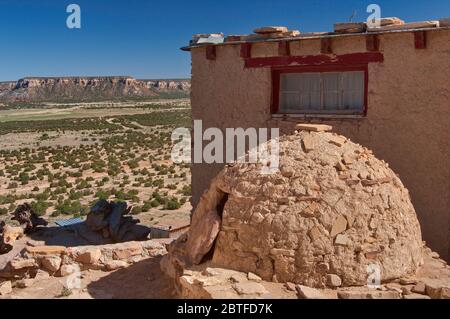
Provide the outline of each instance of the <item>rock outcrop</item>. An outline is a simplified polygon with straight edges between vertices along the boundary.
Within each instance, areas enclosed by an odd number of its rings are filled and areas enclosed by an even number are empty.
[[[81,101],[144,97],[157,97],[161,94],[179,96],[187,96],[190,91],[190,80],[140,80],[125,76],[114,76],[110,77],[64,77],[48,78],[30,77],[21,79],[16,82],[0,82],[0,101],[10,102],[15,101],[70,101],[74,100]]]
[[[352,142],[346,138],[329,132],[315,132],[305,128],[296,134],[280,137],[280,171],[273,174],[261,174],[262,164],[250,164],[238,163],[225,167],[212,182],[210,187],[203,195],[194,213],[190,232],[169,247],[169,254],[162,263],[167,271],[175,277],[180,276],[185,268],[210,260],[211,266],[253,273],[267,281],[282,282],[291,282],[317,288],[331,288],[368,285],[368,266],[378,267],[382,283],[406,276],[414,275],[423,263],[423,245],[420,227],[408,192],[398,177],[385,162],[376,158],[370,150]],[[221,221],[220,230],[215,238],[216,219],[210,216],[215,214]],[[202,249],[193,249],[199,239],[203,244]],[[206,226],[205,220],[213,221]]]

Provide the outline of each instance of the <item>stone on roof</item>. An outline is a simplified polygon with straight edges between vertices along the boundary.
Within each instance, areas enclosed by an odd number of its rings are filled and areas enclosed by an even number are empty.
[[[259,34],[275,33],[286,32],[288,31],[288,28],[283,26],[263,26],[265,27],[261,27],[254,30],[254,33]]]

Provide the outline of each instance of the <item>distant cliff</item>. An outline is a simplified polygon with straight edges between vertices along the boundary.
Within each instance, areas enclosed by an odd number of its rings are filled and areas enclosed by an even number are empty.
[[[189,95],[190,91],[190,80],[186,79],[178,80],[140,80],[127,76],[115,76],[111,77],[57,77],[51,78],[29,77],[21,79],[15,82],[0,82],[0,101],[4,102],[27,101],[86,101],[110,99],[142,98],[149,97],[185,97]]]

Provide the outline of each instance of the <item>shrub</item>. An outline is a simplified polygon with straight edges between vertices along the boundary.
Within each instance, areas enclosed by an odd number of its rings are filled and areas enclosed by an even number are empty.
[[[166,202],[165,209],[171,210],[175,210],[180,208],[181,206],[177,199],[175,198],[171,198],[173,199],[170,199]]]

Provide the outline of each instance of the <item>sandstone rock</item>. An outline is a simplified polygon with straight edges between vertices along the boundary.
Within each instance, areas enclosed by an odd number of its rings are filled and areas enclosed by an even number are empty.
[[[220,230],[221,220],[216,210],[211,210],[205,214],[203,218],[198,223],[191,225],[186,246],[188,257],[193,264],[199,264],[204,256],[209,252]]]
[[[38,255],[59,255],[65,252],[66,251],[66,247],[62,246],[28,246],[27,245],[26,250],[29,254],[33,256]]]
[[[332,126],[321,124],[297,124],[296,127],[297,130],[309,131],[316,132],[321,132],[330,131],[332,130]]]
[[[341,286],[342,285],[342,281],[340,277],[334,274],[328,274],[326,278],[327,282],[327,286],[332,288],[336,288]]]
[[[397,292],[400,294],[404,294],[403,293],[402,287],[398,284],[394,283],[389,283],[384,286],[389,290]]]
[[[262,278],[257,275],[253,273],[249,272],[248,275],[248,280],[257,282],[261,282],[262,280]]]
[[[62,259],[58,256],[45,256],[45,257],[41,259],[41,261],[43,268],[51,273],[58,271],[61,265]]]
[[[298,295],[299,298],[302,299],[327,299],[325,295],[320,291],[317,289],[301,285],[297,285],[296,288]]]
[[[81,263],[90,265],[98,263],[102,254],[100,249],[96,248],[89,248],[82,252],[75,258],[76,261]]]
[[[14,227],[9,225],[5,225],[3,228],[2,233],[3,241],[5,244],[9,244],[12,245],[15,241],[24,236],[24,229],[21,227]]]
[[[127,260],[128,258],[142,254],[142,247],[139,243],[135,242],[132,242],[128,243],[120,244],[120,246],[116,246],[113,252],[113,258],[117,260]]]
[[[328,272],[330,269],[330,267],[328,263],[322,262],[317,265],[317,271],[320,273],[324,273],[322,274],[328,273]]]
[[[30,258],[26,259],[13,259],[10,263],[12,269],[14,270],[18,270],[26,268],[34,268],[38,266],[35,260],[36,259]]]
[[[381,291],[371,290],[368,290],[364,291],[338,291],[338,298],[341,299],[400,299],[401,295],[398,292],[394,291]]]
[[[79,268],[77,265],[73,264],[65,264],[60,267],[59,275],[62,277],[65,277],[70,275],[76,272]]]
[[[50,276],[51,275],[47,272],[43,270],[39,269],[38,269],[33,279],[38,280],[48,279]]]
[[[343,235],[339,234],[336,237],[335,241],[335,245],[343,246],[347,246],[349,243],[349,239],[347,235]]]
[[[240,295],[256,295],[260,296],[263,295],[268,294],[268,292],[264,287],[264,286],[258,283],[249,281],[247,282],[234,283],[232,286],[236,292]]]
[[[404,294],[403,299],[432,299],[429,296],[421,294],[413,293],[411,294],[405,295]]]
[[[405,285],[413,285],[417,284],[417,280],[413,278],[400,278],[400,284]]]
[[[412,292],[422,294],[426,294],[426,285],[422,282],[420,282],[414,286],[411,290]]]
[[[350,22],[346,23],[338,23],[334,24],[334,32],[343,33],[358,33],[365,32],[366,28],[366,23],[360,22]]]
[[[113,260],[105,262],[105,266],[107,270],[111,271],[127,267],[128,265],[129,264],[125,261],[119,260]]]
[[[367,31],[372,32],[388,31],[395,30],[417,29],[438,27],[439,25],[439,21],[425,21],[421,22],[414,22],[402,24],[395,24],[378,27],[368,28]]]
[[[338,216],[333,225],[331,230],[330,235],[331,237],[335,237],[336,235],[341,233],[345,231],[347,228],[347,220],[344,216],[340,215],[341,216]]]
[[[338,171],[342,172],[347,170],[347,167],[340,161],[335,165],[337,166],[335,166]]]
[[[377,21],[378,22],[380,26],[395,25],[403,25],[405,22],[402,20],[396,17],[389,17],[385,18],[382,18]]]
[[[283,26],[266,26],[255,29],[253,32],[255,32],[253,33],[260,34],[275,33],[288,32],[288,28]]]
[[[3,296],[11,293],[12,291],[12,285],[11,281],[3,281],[5,282],[0,282],[0,296]]]
[[[285,288],[290,291],[296,291],[296,284],[295,284],[291,282],[287,282],[286,284],[285,282]]]
[[[342,147],[346,141],[346,139],[344,137],[336,135],[332,135],[329,140],[330,143],[335,145],[339,147]]]

